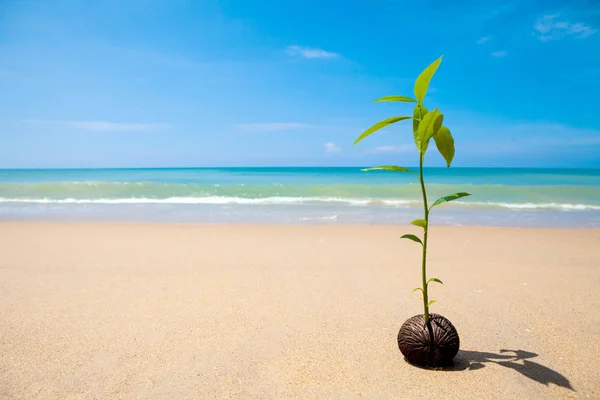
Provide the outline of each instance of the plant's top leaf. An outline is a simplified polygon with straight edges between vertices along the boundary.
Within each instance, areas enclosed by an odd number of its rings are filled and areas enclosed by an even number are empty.
[[[433,203],[432,207],[443,203],[452,201],[463,197],[470,196],[470,194],[465,192],[461,192],[457,193],[442,197],[437,200]]]
[[[411,224],[416,226],[423,227],[421,228],[425,229],[427,224],[425,220],[423,219],[417,219],[413,221],[412,220]]]
[[[364,132],[355,140],[354,144],[356,144],[366,137],[370,135],[380,129],[396,122],[413,118],[409,116],[396,116],[384,120],[377,123],[368,129]]]
[[[413,171],[407,168],[398,166],[377,166],[373,167],[367,168],[360,170],[362,171],[366,171],[381,170],[399,172],[409,172],[414,173]]]
[[[434,138],[437,148],[440,153],[444,158],[448,167],[450,167],[452,161],[455,153],[454,140],[448,128],[444,126],[441,126],[438,131]]]
[[[443,116],[437,108],[432,111],[427,113],[420,122],[418,128],[418,134],[420,145],[419,151],[424,154],[427,149],[428,145],[430,139],[435,135],[442,125],[443,120]]]
[[[421,244],[422,246],[423,244],[420,238],[413,234],[406,234],[400,237],[403,238],[408,239]]]
[[[422,71],[418,77],[415,82],[414,88],[414,92],[416,99],[418,103],[422,103],[423,100],[428,90],[428,87],[431,79],[435,73],[442,60],[442,56],[441,56]]]
[[[409,97],[403,96],[387,96],[374,100],[374,102],[412,102],[416,103],[416,100]]]

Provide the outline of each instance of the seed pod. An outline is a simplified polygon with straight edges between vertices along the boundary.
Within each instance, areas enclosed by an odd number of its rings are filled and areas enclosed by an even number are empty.
[[[411,317],[403,324],[398,334],[398,346],[408,362],[421,366],[436,367],[452,365],[453,359],[456,355],[459,349],[460,341],[457,331],[451,322],[444,317],[438,314],[430,314],[430,320],[428,324],[425,323],[424,316],[422,314]]]

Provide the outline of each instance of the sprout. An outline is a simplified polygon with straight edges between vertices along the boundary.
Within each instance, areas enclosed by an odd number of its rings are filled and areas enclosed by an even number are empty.
[[[389,125],[405,120],[412,120],[414,142],[419,154],[419,169],[418,173],[404,167],[390,165],[367,168],[365,171],[381,170],[414,174],[420,183],[422,193],[424,214],[422,219],[416,219],[410,223],[423,229],[423,239],[413,234],[406,234],[400,237],[416,242],[422,246],[422,286],[412,291],[421,291],[424,311],[421,319],[416,316],[406,321],[399,333],[398,341],[401,351],[409,361],[424,365],[442,365],[451,361],[458,351],[459,341],[455,328],[448,320],[438,314],[430,314],[429,308],[436,300],[429,300],[429,284],[433,282],[443,284],[438,278],[427,278],[427,251],[430,214],[433,207],[471,195],[462,191],[439,198],[429,206],[423,173],[423,164],[430,140],[433,139],[439,152],[449,168],[455,155],[454,140],[449,129],[443,125],[444,115],[437,108],[431,111],[423,104],[431,80],[442,60],[442,56],[427,67],[416,79],[414,89],[415,99],[404,96],[388,96],[375,100],[375,102],[398,102],[415,103],[412,116],[397,116],[389,118],[375,124],[360,135],[353,144],[358,143],[368,136]],[[420,320],[423,330],[417,327]]]

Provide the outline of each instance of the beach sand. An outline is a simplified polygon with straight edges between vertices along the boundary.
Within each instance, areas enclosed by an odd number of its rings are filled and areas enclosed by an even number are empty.
[[[196,399],[200,398],[431,399],[600,398],[600,229],[534,229],[459,227],[431,227],[429,273],[446,284],[431,286],[432,310],[449,318],[459,331],[462,346],[454,367],[448,371],[430,371],[406,364],[397,348],[397,334],[402,322],[423,310],[417,294],[410,298],[410,291],[420,284],[420,249],[416,243],[398,238],[407,231],[418,232],[417,228],[366,226],[280,226],[66,223],[0,223],[0,398],[83,399]]]

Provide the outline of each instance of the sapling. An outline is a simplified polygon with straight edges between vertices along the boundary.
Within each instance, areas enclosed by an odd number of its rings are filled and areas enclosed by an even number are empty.
[[[412,126],[414,141],[419,154],[419,169],[418,173],[404,167],[387,165],[363,169],[366,171],[380,170],[414,174],[420,183],[424,211],[423,218],[414,220],[411,224],[421,228],[423,232],[422,238],[413,234],[406,234],[400,237],[420,244],[422,248],[421,278],[421,286],[412,290],[422,292],[423,314],[417,315],[407,320],[402,326],[398,335],[398,344],[402,353],[409,362],[419,365],[436,367],[451,364],[459,348],[459,337],[455,328],[449,320],[440,315],[430,313],[430,306],[436,301],[429,298],[429,284],[443,282],[435,277],[427,278],[427,253],[430,213],[434,207],[470,195],[466,192],[461,192],[441,197],[429,206],[423,171],[423,164],[430,140],[434,139],[437,148],[449,168],[455,155],[454,140],[449,129],[443,125],[443,115],[437,108],[430,112],[423,102],[431,80],[442,60],[441,56],[423,70],[415,81],[414,90],[415,98],[403,96],[386,96],[374,101],[379,102],[406,102],[415,104],[412,116],[395,116],[376,123],[357,138],[355,144],[377,131],[387,126],[403,120],[412,120]]]

